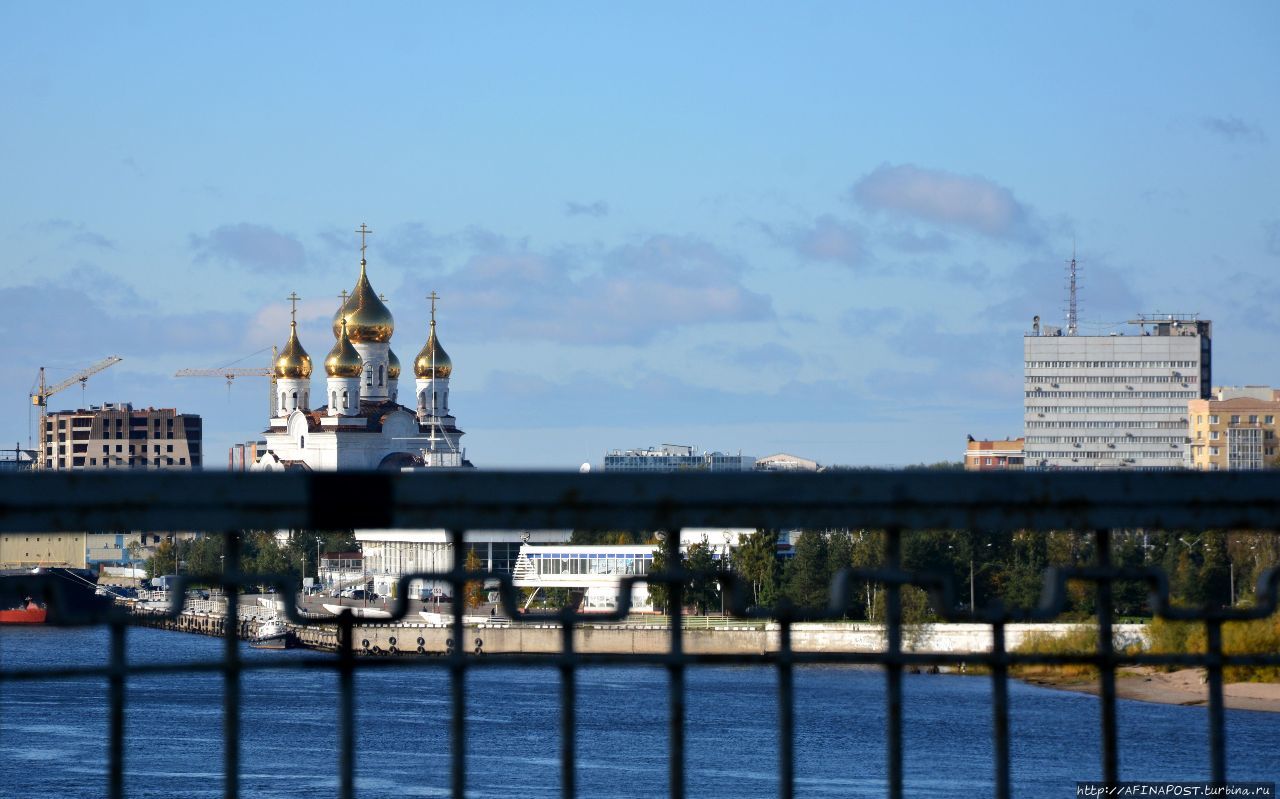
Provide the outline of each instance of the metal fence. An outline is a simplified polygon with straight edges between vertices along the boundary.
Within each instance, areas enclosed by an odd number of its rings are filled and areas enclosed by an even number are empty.
[[[377,661],[376,666],[446,668],[451,683],[451,795],[466,795],[466,672],[486,665],[555,665],[560,675],[560,780],[562,796],[575,797],[576,671],[596,664],[664,666],[668,673],[669,796],[685,796],[685,678],[687,669],[705,664],[760,664],[777,670],[779,795],[790,798],[795,790],[794,668],[805,663],[860,663],[881,666],[885,675],[887,795],[903,796],[902,682],[905,669],[964,662],[990,671],[993,794],[1000,799],[1011,794],[1008,689],[1010,668],[1023,664],[1089,664],[1100,672],[1100,755],[1104,782],[1117,783],[1116,670],[1123,664],[1195,666],[1207,669],[1209,742],[1206,755],[1213,782],[1225,785],[1227,774],[1222,669],[1237,665],[1280,665],[1280,654],[1223,654],[1222,626],[1226,621],[1267,617],[1276,611],[1280,570],[1264,572],[1249,608],[1187,610],[1170,605],[1167,577],[1157,569],[1117,568],[1110,560],[1112,530],[1280,530],[1280,480],[1268,474],[993,474],[867,473],[700,475],[481,473],[425,474],[342,473],[269,475],[77,473],[0,477],[0,532],[205,530],[225,536],[225,574],[184,577],[184,581],[220,584],[225,591],[272,580],[284,593],[297,588],[283,577],[242,574],[239,530],[252,529],[446,528],[457,552],[468,529],[676,530],[687,527],[854,528],[885,530],[882,568],[844,569],[835,576],[829,608],[749,608],[744,587],[729,574],[721,577],[730,616],[775,619],[780,625],[780,651],[764,655],[691,654],[682,646],[681,596],[692,575],[680,567],[638,579],[667,584],[671,609],[668,652],[652,656],[575,653],[573,629],[589,620],[573,612],[523,613],[508,575],[468,571],[460,561],[448,572],[404,575],[390,621],[405,618],[410,579],[443,579],[460,598],[467,582],[498,578],[504,613],[515,622],[559,623],[564,643],[558,655],[478,658],[459,645],[443,658],[401,658]],[[337,625],[338,656],[306,657],[279,664],[243,662],[239,651],[237,606],[229,604],[222,661],[197,665],[131,665],[124,654],[129,618],[116,611],[76,621],[110,626],[110,662],[103,668],[0,670],[0,682],[37,679],[101,677],[109,694],[108,788],[112,799],[124,796],[126,681],[138,675],[214,669],[224,676],[225,796],[239,796],[240,680],[245,669],[289,667],[336,670],[339,684],[338,796],[355,797],[355,672],[376,662],[359,656],[352,637],[358,620],[347,614],[326,622],[303,617],[289,604],[286,615],[296,625]],[[988,608],[959,612],[949,576],[903,570],[903,532],[934,529],[1093,531],[1098,559],[1090,567],[1049,569],[1040,606],[1026,609]],[[1161,617],[1204,622],[1208,652],[1158,655],[1120,652],[1113,647],[1112,587],[1118,581],[1141,581],[1150,588],[1152,606]],[[870,653],[799,653],[791,647],[791,626],[797,622],[841,618],[857,579],[886,586],[886,647]],[[1008,651],[1003,630],[1008,623],[1056,619],[1064,606],[1067,580],[1092,582],[1097,606],[1097,649],[1086,655],[1047,655]],[[910,584],[930,590],[943,620],[991,624],[994,644],[990,652],[934,654],[905,650],[901,588]],[[629,611],[630,585],[625,582],[612,615],[591,614],[589,622],[624,619]],[[462,602],[453,607],[453,639],[465,641]],[[674,556],[680,536],[668,535],[666,545]],[[58,603],[57,585],[49,585],[49,601]]]

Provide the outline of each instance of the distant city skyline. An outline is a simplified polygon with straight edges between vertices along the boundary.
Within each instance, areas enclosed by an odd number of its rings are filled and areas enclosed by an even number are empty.
[[[1280,203],[1278,7],[1260,3],[1020,7],[915,3],[897,8],[819,2],[798,8],[657,4],[638,8],[378,5],[359,14],[340,4],[196,7],[153,5],[7,8],[12,37],[0,55],[0,82],[11,112],[0,132],[5,193],[1,198],[0,328],[7,344],[0,441],[28,443],[29,392],[42,365],[54,382],[111,354],[125,361],[50,400],[50,411],[118,401],[202,415],[207,465],[217,468],[230,444],[262,438],[267,395],[264,379],[174,379],[178,368],[267,365],[271,347],[288,339],[289,293],[298,292],[299,339],[315,359],[334,344],[329,321],[359,270],[359,225],[369,224],[369,278],[395,316],[398,355],[407,362],[427,338],[428,292],[439,291],[439,336],[454,362],[451,406],[465,426],[468,458],[481,468],[598,466],[607,451],[678,443],[759,457],[783,451],[831,465],[895,465],[961,459],[966,437],[1009,438],[1022,434],[1023,336],[1036,314],[1048,325],[1065,324],[1065,260],[1079,248],[1081,333],[1116,332],[1137,313],[1195,313],[1214,322],[1214,384],[1280,385]]]

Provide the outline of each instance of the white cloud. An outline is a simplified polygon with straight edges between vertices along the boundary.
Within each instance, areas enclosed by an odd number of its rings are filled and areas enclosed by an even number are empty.
[[[192,234],[189,238],[189,244],[195,252],[197,262],[216,261],[236,266],[251,271],[300,271],[307,265],[307,256],[303,246],[296,237],[275,231],[272,227],[248,223],[219,226],[204,236]]]
[[[84,246],[96,249],[107,250],[118,250],[116,242],[97,232],[89,229],[84,223],[63,219],[50,219],[39,226],[47,232],[64,237],[65,244]]]
[[[708,243],[693,237],[654,235],[639,242],[600,252],[536,251],[523,241],[511,242],[494,235],[471,235],[468,244],[476,248],[461,266],[447,276],[452,318],[458,320],[456,329],[481,337],[528,338],[568,343],[609,345],[645,343],[670,328],[716,323],[769,320],[774,316],[770,297],[749,290],[741,283],[746,264]],[[441,278],[416,276],[408,290],[423,294]]]
[[[1264,143],[1268,140],[1265,131],[1257,125],[1251,124],[1235,116],[1218,117],[1212,116],[1205,116],[1200,119],[1201,127],[1213,134],[1229,141],[1249,141],[1257,143]]]
[[[963,228],[994,238],[1011,239],[1035,239],[1031,210],[1016,199],[1009,189],[980,176],[964,176],[942,170],[921,168],[910,164],[886,165],[879,167],[858,181],[851,190],[851,197],[859,206],[872,211],[882,211],[933,224]]]
[[[598,200],[590,203],[581,203],[573,201],[566,201],[564,206],[566,215],[575,216],[606,217],[610,212],[609,204],[601,200]]]

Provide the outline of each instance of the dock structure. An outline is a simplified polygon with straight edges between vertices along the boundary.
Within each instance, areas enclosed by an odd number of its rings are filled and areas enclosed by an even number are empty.
[[[783,651],[780,623],[713,615],[684,617],[681,633],[684,651],[706,655],[766,655]],[[357,623],[353,627],[353,651],[360,656],[449,655],[454,649],[455,630],[450,622],[425,620]],[[505,617],[468,616],[461,648],[476,655],[556,655],[562,651],[564,635],[563,626],[553,623],[511,623]],[[577,624],[572,632],[575,651],[603,655],[655,655],[668,651],[670,644],[670,618],[658,615],[636,615],[625,621]],[[861,622],[815,622],[790,625],[790,648],[798,652],[876,653],[885,651],[887,636],[884,624]],[[910,631],[905,650],[936,654],[973,654],[993,651],[992,630],[990,624],[935,623]],[[226,613],[209,602],[199,602],[176,617],[157,609],[145,609],[134,612],[140,624],[176,631],[220,637],[225,635]],[[336,616],[333,625],[287,625],[289,646],[327,652],[339,652],[340,642]],[[1065,623],[1008,624],[1004,632],[1006,644],[1014,649],[1030,636],[1066,636],[1081,625]],[[1113,624],[1113,640],[1118,648],[1147,641],[1148,630],[1145,624]],[[238,619],[236,636],[244,640],[254,640],[274,613],[251,613]],[[242,610],[254,610],[254,606],[242,605]]]

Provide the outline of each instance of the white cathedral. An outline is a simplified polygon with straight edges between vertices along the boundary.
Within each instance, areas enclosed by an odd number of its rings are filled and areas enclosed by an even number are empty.
[[[436,336],[435,293],[431,295],[431,318],[428,339],[414,360],[416,409],[398,404],[399,359],[389,347],[394,328],[393,316],[369,283],[362,235],[360,273],[353,292],[345,294],[331,324],[336,342],[324,360],[326,380],[322,407],[311,406],[312,361],[297,337],[296,295],[289,339],[273,364],[276,387],[274,412],[265,435],[267,447],[252,468],[256,471],[309,470],[411,470],[421,468],[471,468],[458,444],[463,434],[449,410],[449,383],[453,364]]]

